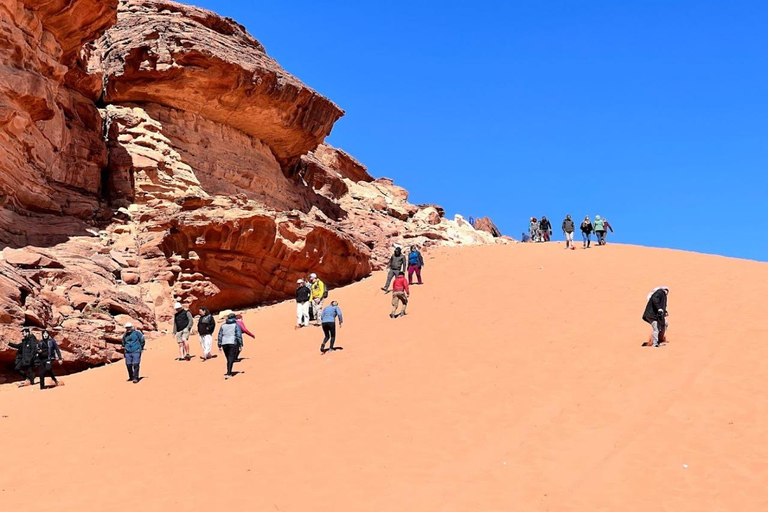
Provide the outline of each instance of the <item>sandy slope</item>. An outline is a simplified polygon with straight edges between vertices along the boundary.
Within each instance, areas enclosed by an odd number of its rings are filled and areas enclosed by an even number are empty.
[[[242,374],[225,383],[222,358],[209,362],[174,362],[175,346],[169,339],[156,343],[145,355],[142,384],[128,384],[122,363],[67,378],[67,387],[46,391],[0,388],[0,432],[4,441],[0,488],[1,509],[158,511],[179,510],[372,511],[747,511],[768,511],[768,428],[768,330],[763,321],[768,282],[767,264],[671,251],[613,245],[584,251],[565,251],[560,244],[461,249],[434,253],[427,258],[426,286],[416,289],[408,318],[388,319],[389,298],[380,291],[382,276],[333,293],[348,318],[339,338],[346,351],[319,356],[319,329],[293,331],[293,304],[283,304],[247,314],[248,325],[260,335],[257,342],[247,342]],[[640,318],[647,292],[658,283],[670,285],[670,345],[660,349],[640,348],[649,331]]]

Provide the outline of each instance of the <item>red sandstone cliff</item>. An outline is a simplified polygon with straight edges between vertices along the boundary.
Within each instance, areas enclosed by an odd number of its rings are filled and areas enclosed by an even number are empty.
[[[0,337],[0,380],[13,356],[5,343],[17,337],[20,324],[50,327],[62,345],[69,371],[119,358],[119,325],[130,318],[149,333],[170,317],[172,300],[184,300],[193,310],[203,303],[214,309],[250,306],[288,298],[297,278],[314,270],[333,288],[363,278],[385,263],[394,243],[419,246],[493,243],[492,235],[474,229],[460,217],[448,221],[439,206],[410,204],[405,190],[386,179],[375,179],[351,155],[322,143],[344,111],[283,70],[241,25],[205,10],[161,0],[64,1],[0,0],[0,147],[0,244]]]

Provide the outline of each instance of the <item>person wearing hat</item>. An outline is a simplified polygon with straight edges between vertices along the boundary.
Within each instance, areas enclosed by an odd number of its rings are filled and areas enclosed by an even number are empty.
[[[191,358],[190,349],[188,341],[194,324],[194,319],[192,315],[188,310],[184,309],[181,303],[177,302],[174,305],[175,312],[173,324],[173,335],[175,336],[179,349],[179,361],[189,361]]]
[[[589,217],[590,216],[586,216],[583,222],[581,223],[580,228],[582,234],[583,240],[583,248],[590,248],[591,240],[591,235],[594,229]]]
[[[323,281],[319,279],[315,273],[310,274],[311,298],[315,325],[319,326],[321,321],[321,315],[323,308],[324,299],[327,298],[328,294],[327,288]]]
[[[652,333],[650,341],[653,347],[659,347],[659,344],[666,341],[665,334],[669,324],[666,319],[668,315],[667,304],[669,289],[667,286],[660,286],[653,289],[647,296],[647,304],[642,319],[651,325],[652,329]]]
[[[395,318],[406,315],[406,310],[408,302],[409,292],[409,285],[404,273],[402,272],[398,274],[398,275],[393,284],[392,309],[390,316],[391,318]],[[402,311],[398,314],[397,312],[398,306],[402,303]]]
[[[243,342],[242,337],[242,331],[237,321],[237,315],[233,312],[228,314],[226,321],[219,329],[217,343],[219,350],[223,350],[226,356],[227,372],[225,375],[225,380],[234,376],[232,369]]]
[[[211,351],[212,347],[212,338],[215,328],[216,323],[214,318],[207,307],[200,307],[200,317],[198,321],[198,333],[200,337],[200,341],[203,352],[202,361],[204,362],[212,357]]]
[[[41,339],[37,347],[37,355],[39,368],[40,390],[45,389],[45,379],[46,375],[50,376],[54,383],[54,387],[63,385],[63,382],[59,382],[53,372],[52,367],[52,361],[56,359],[60,365],[63,361],[60,349],[55,339],[51,337],[48,330],[44,330],[41,335]]]
[[[294,329],[298,329],[309,325],[309,311],[311,295],[311,291],[309,287],[307,287],[303,279],[298,279],[295,296],[297,307],[296,311],[297,319],[297,323]]]
[[[22,338],[21,343],[9,343],[10,347],[17,349],[17,353],[15,363],[15,370],[23,376],[25,380],[18,386],[22,387],[30,385],[34,385],[34,373],[33,368],[37,355],[37,350],[38,342],[37,338],[33,335],[28,327],[23,327],[21,332]]]
[[[605,220],[601,219],[601,215],[596,215],[594,225],[594,229],[597,239],[599,247],[600,246],[604,245],[605,234],[606,230],[605,225]]]
[[[402,254],[402,249],[400,245],[395,245],[394,252],[389,261],[387,279],[384,287],[380,288],[384,291],[388,293],[389,291],[390,284],[395,277],[401,272],[406,272],[406,258],[404,254]]]
[[[132,322],[125,323],[125,331],[122,337],[122,344],[125,356],[125,361],[128,372],[128,380],[134,383],[138,383],[140,379],[140,365],[142,352],[145,347],[145,340],[143,335],[140,330],[135,329]]]
[[[573,241],[575,226],[570,214],[568,214],[562,223],[562,230],[565,236],[566,240],[566,249],[574,249],[574,239]]]
[[[542,217],[539,223],[539,229],[541,237],[543,242],[549,242],[552,234],[552,227],[550,222],[546,216],[542,216]]]
[[[336,318],[339,318],[339,328],[341,328],[343,324],[343,316],[337,301],[332,301],[330,306],[324,308],[321,314],[322,322],[322,326],[324,334],[324,339],[321,345],[320,350],[321,354],[324,354],[328,351],[340,350],[342,347],[334,347],[336,336]],[[330,340],[330,345],[328,350],[325,349],[325,345]]]

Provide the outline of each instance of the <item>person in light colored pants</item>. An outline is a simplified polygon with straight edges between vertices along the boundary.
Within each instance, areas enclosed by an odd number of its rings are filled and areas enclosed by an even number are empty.
[[[324,300],[321,298],[314,298],[311,302],[313,308],[315,321],[315,325],[321,325],[320,320],[323,309],[324,304]]]
[[[573,246],[574,238],[574,233],[572,232],[565,232],[566,243],[566,247]]]
[[[200,341],[201,347],[203,351],[203,359],[205,360],[210,356],[212,348],[212,334],[205,334],[200,336]]]
[[[654,347],[658,346],[660,341],[660,335],[659,325],[658,321],[654,320],[651,324],[653,330],[651,340]],[[665,335],[667,330],[669,326],[669,322],[665,318],[665,322],[664,335]],[[666,340],[662,339],[661,341],[663,342]]]
[[[296,311],[297,317],[297,325],[305,327],[309,325],[309,316],[310,300],[302,303],[297,303],[297,307]]]

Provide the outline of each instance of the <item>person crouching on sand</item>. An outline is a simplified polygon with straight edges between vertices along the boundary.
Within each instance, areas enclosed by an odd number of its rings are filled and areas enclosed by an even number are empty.
[[[243,342],[242,337],[243,333],[238,323],[236,313],[230,313],[224,325],[220,327],[218,335],[218,341],[217,345],[219,349],[224,351],[226,358],[227,371],[225,375],[225,380],[234,376],[232,369]]]
[[[341,347],[336,347],[334,346],[336,338],[336,319],[338,316],[339,324],[339,328],[341,328],[343,324],[343,316],[337,301],[332,301],[330,305],[324,308],[321,314],[322,326],[324,334],[324,338],[320,348],[321,354],[325,354],[328,351],[341,350]],[[326,344],[330,341],[330,345],[328,350],[325,349]]]
[[[668,322],[666,318],[668,316],[667,303],[669,288],[665,286],[660,286],[651,291],[648,296],[648,301],[642,318],[645,322],[649,323],[652,327],[651,343],[653,347],[659,347],[660,343],[666,342],[665,335],[668,328]]]
[[[391,318],[395,318],[406,315],[406,310],[409,298],[409,286],[404,274],[401,272],[394,281],[393,286],[392,307],[392,311],[390,315]],[[397,312],[398,306],[402,303],[402,311],[398,314]]]

